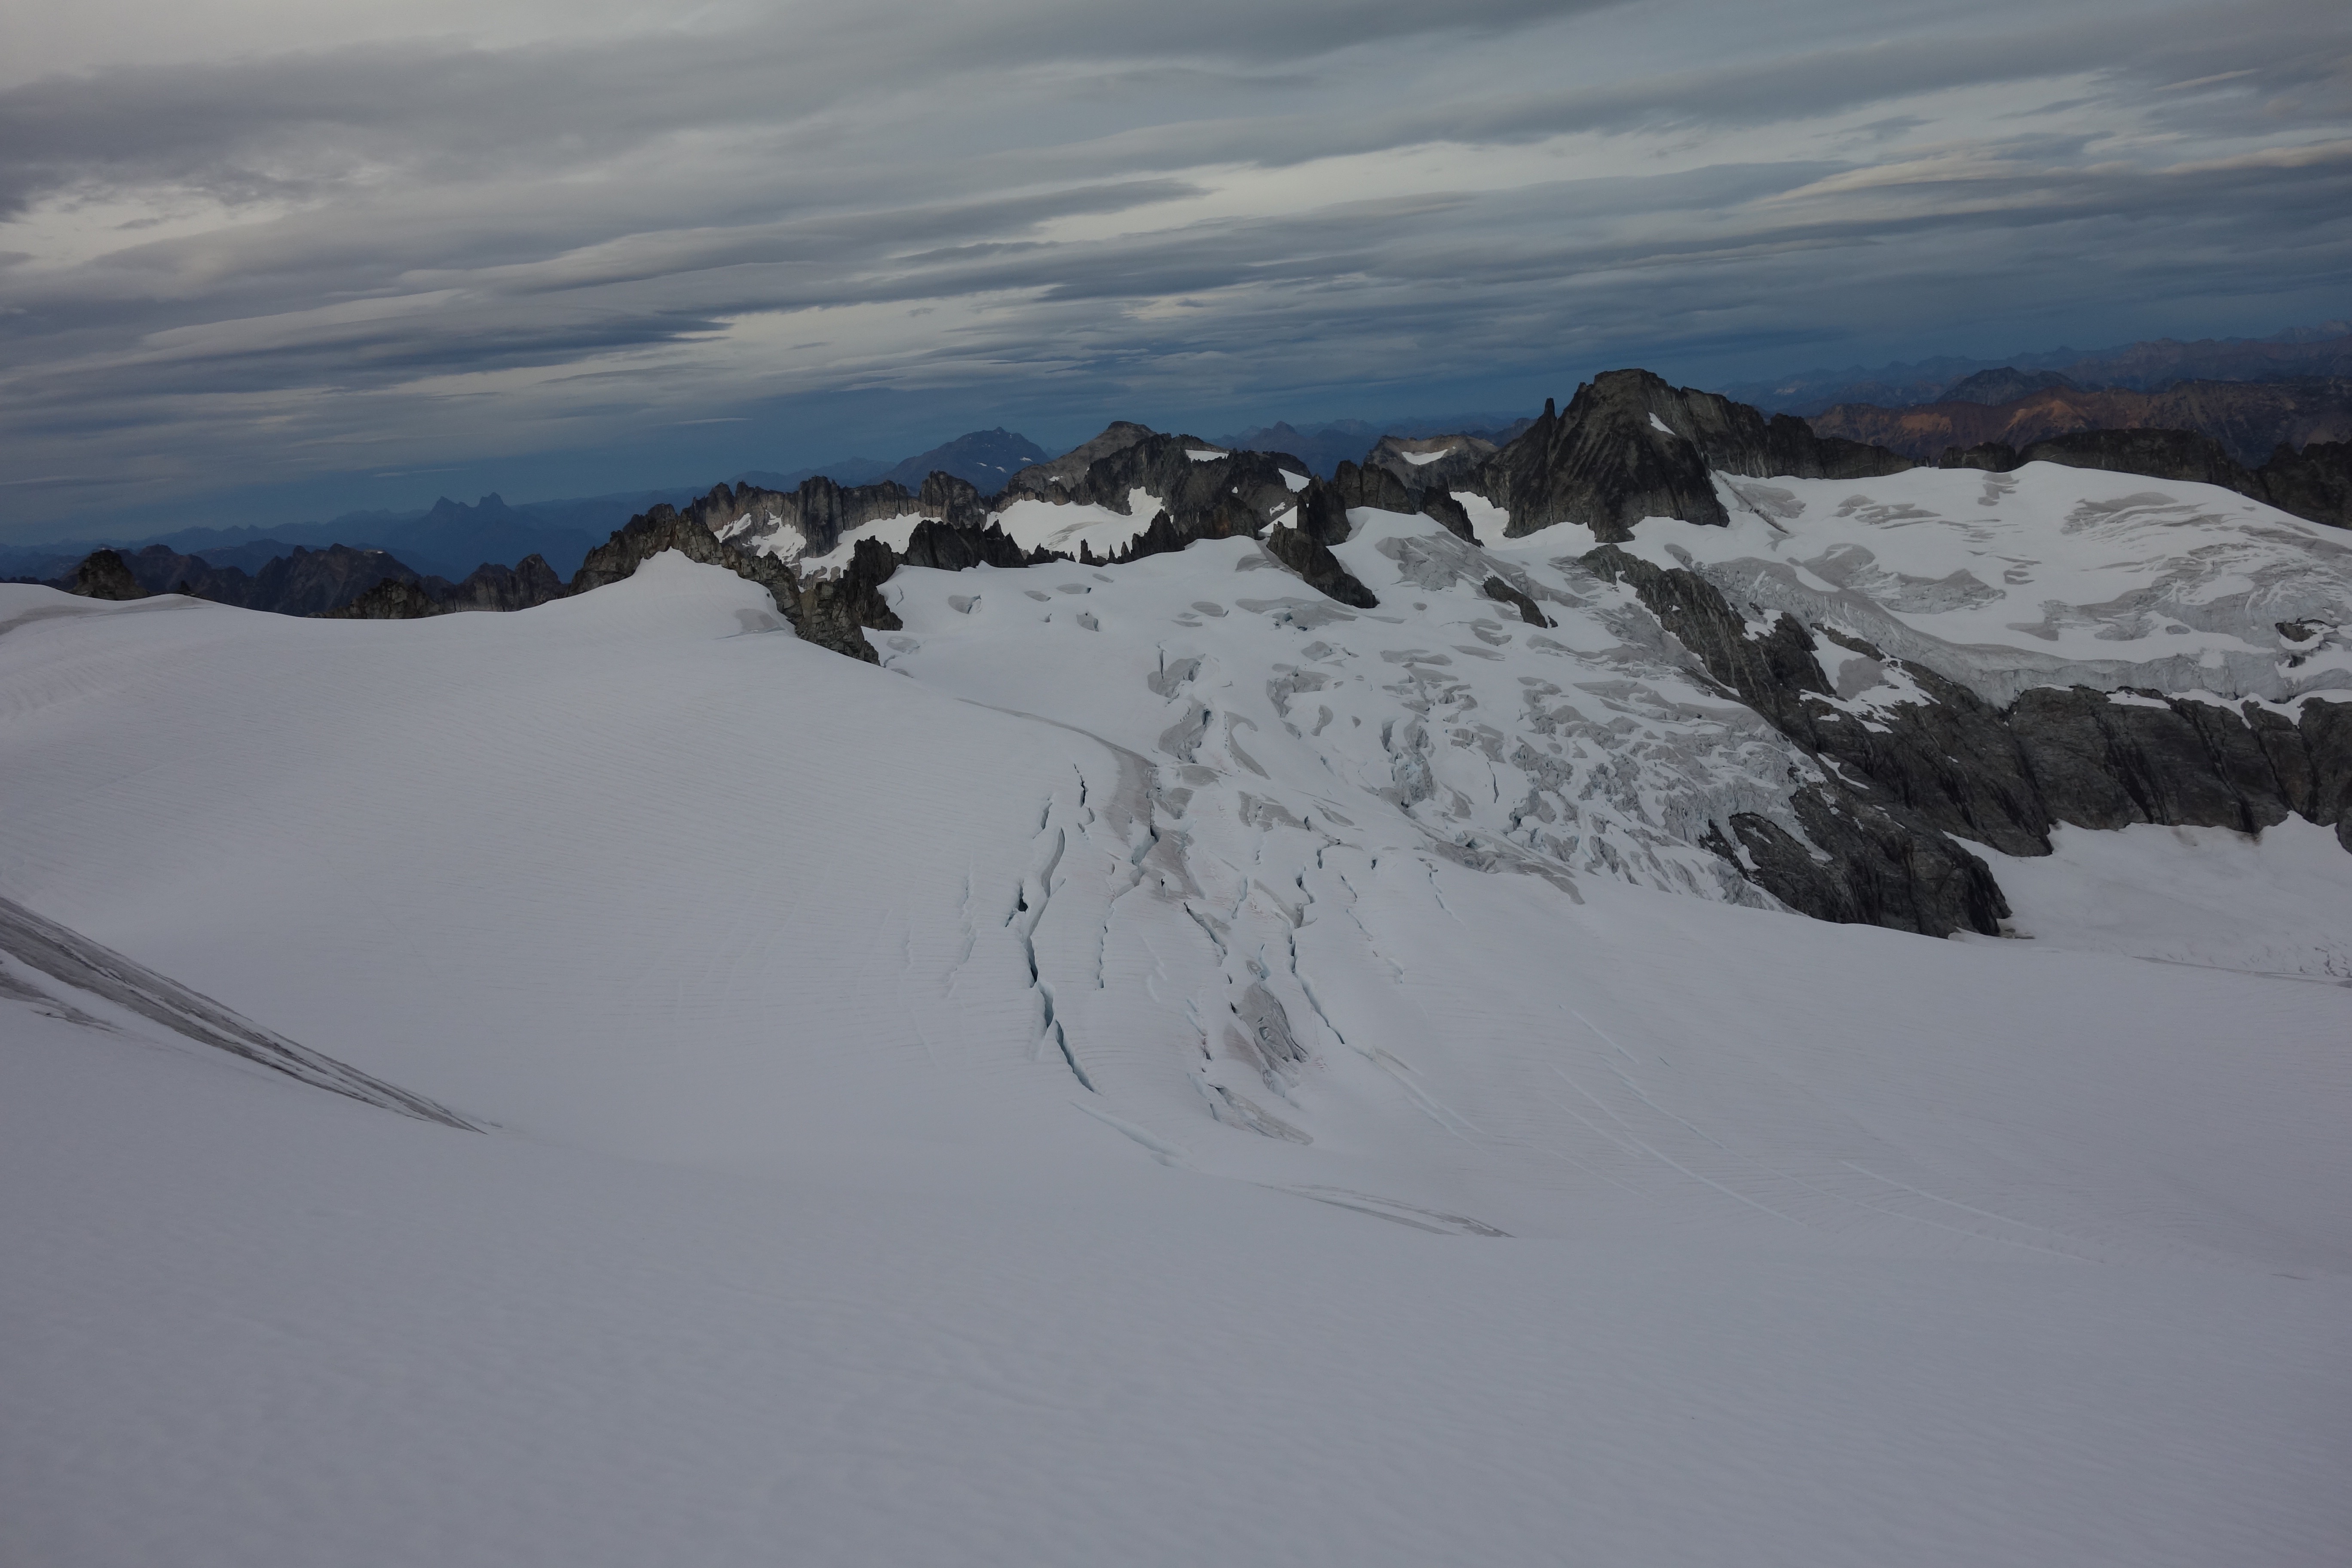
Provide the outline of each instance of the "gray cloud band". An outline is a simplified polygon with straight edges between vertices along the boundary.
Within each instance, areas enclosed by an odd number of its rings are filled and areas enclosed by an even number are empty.
[[[723,417],[740,401],[835,386],[969,385],[1000,376],[1015,405],[1036,375],[1196,406],[1223,394],[1587,369],[1615,350],[1668,358],[1945,321],[2235,293],[2286,300],[2352,286],[2352,122],[2345,20],[2314,5],[2147,9],[1987,14],[1971,29],[1911,31],[1899,10],[1814,6],[1789,39],[1676,42],[1629,13],[1520,4],[1433,21],[1427,6],[1244,9],[1107,29],[1042,4],[998,11],[995,26],[871,32],[845,12],[792,39],[752,35],[459,54],[417,45],[34,81],[0,96],[0,437],[1,521],[37,475],[154,467],[202,484],[208,465],[325,469],[576,438],[656,404],[672,419]],[[755,323],[806,314],[824,325],[769,345]]]

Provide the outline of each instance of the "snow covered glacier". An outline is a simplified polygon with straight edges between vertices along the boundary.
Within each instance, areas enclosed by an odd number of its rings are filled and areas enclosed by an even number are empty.
[[[2050,826],[2048,855],[1961,837],[2007,894],[2003,933],[1951,941],[1797,917],[1745,868],[1734,817],[1806,827],[1798,799],[1854,766],[1746,703],[1597,547],[1711,585],[1761,647],[1785,614],[1814,634],[1808,723],[1886,726],[1951,682],[1990,708],[2078,685],[2123,709],[2190,701],[2281,718],[2352,698],[2352,567],[2341,534],[2195,485],[2040,466],[1832,479],[1717,475],[1728,527],[1648,518],[1613,542],[1573,521],[1508,536],[1507,513],[1456,489],[1470,537],[1432,513],[1356,507],[1331,553],[1377,605],[1335,602],[1246,531],[1123,563],[894,571],[871,667],[796,639],[769,588],[664,553],[616,584],[519,613],[348,624],[0,586],[0,898],[84,944],[79,970],[23,942],[0,956],[5,1342],[0,1531],[26,1562],[206,1563],[2314,1563],[2352,1540],[2339,1470],[2352,1268],[2352,863],[2332,825]],[[1150,494],[1117,508],[1015,500],[1104,558],[1150,521]],[[233,1026],[303,1052],[310,1080],[216,1047]]]

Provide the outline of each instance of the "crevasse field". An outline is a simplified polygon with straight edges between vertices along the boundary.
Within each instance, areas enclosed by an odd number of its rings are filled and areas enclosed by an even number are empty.
[[[1113,567],[898,574],[878,670],[795,640],[762,589],[670,554],[613,586],[521,613],[382,623],[301,622],[165,596],[121,605],[0,586],[0,896],[121,959],[87,985],[0,958],[0,1562],[50,1565],[603,1564],[2323,1564],[2352,1554],[2352,860],[2327,828],[2063,830],[2047,859],[1989,858],[2016,911],[2015,938],[1935,941],[1782,912],[1695,842],[1712,815],[1759,807],[1794,754],[1758,717],[1696,680],[1625,592],[1574,570],[1572,529],[1475,548],[1418,519],[1366,511],[1339,555],[1382,600],[1360,614],[1323,600],[1244,539]],[[2335,604],[2348,579],[2332,535],[2199,487],[2033,468],[2009,483],[1934,472],[1852,485],[1778,481],[1730,531],[1644,523],[1636,549],[1748,565],[1759,604],[1848,595],[1891,652],[1958,648],[1990,690],[2116,661],[2280,701],[2244,628]],[[441,1126],[260,1068],[123,1002],[157,975],[478,1127]],[[1501,573],[1559,624],[1540,631],[1477,589]],[[1838,674],[1860,722],[1900,673]]]

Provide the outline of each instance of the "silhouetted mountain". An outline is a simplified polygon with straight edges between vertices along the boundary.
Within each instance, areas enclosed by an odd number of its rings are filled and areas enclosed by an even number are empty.
[[[143,594],[183,594],[221,604],[295,616],[319,615],[349,603],[385,581],[416,584],[420,574],[388,553],[338,544],[315,552],[299,545],[250,575],[238,568],[216,566],[205,559],[156,545],[126,556],[111,550],[94,551],[84,562],[70,583],[60,578],[56,584],[89,596],[124,597],[131,595],[95,593],[82,584],[97,570],[108,573],[107,582],[117,582],[110,560],[122,567],[121,577]]]
[[[386,530],[382,542],[426,573],[457,581],[484,563],[509,565],[535,553],[547,559],[558,572],[573,568],[601,539],[586,530],[548,525],[538,514],[511,508],[494,491],[469,506],[441,497],[423,518]]]
[[[948,473],[971,483],[983,494],[996,493],[1013,474],[1029,466],[1047,460],[1051,455],[1026,438],[1001,428],[970,433],[904,461],[879,477],[916,491],[932,471]]]

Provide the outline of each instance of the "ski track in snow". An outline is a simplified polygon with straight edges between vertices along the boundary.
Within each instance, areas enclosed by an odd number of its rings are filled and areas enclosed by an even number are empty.
[[[488,1137],[424,1125],[209,1059],[50,983],[43,1006],[0,987],[5,1344],[0,1532],[26,1561],[87,1563],[1195,1562],[2317,1563],[2352,1537],[2336,1472],[2352,1382],[2340,1329],[2352,1279],[2352,993],[2343,977],[2352,883],[2302,829],[2066,834],[2048,861],[1994,863],[2032,941],[1937,942],[1783,915],[1691,842],[1710,813],[1776,807],[1794,752],[1692,676],[1630,601],[1541,536],[1477,552],[1419,520],[1362,513],[1340,557],[1383,601],[1348,612],[1233,540],[1118,568],[898,574],[882,672],[766,634],[761,589],[666,556],[619,585],[518,615],[315,624],[163,599],[117,607],[0,586],[0,894],[331,1058],[494,1129]],[[1541,632],[1477,591],[1497,571],[1561,624]]]

